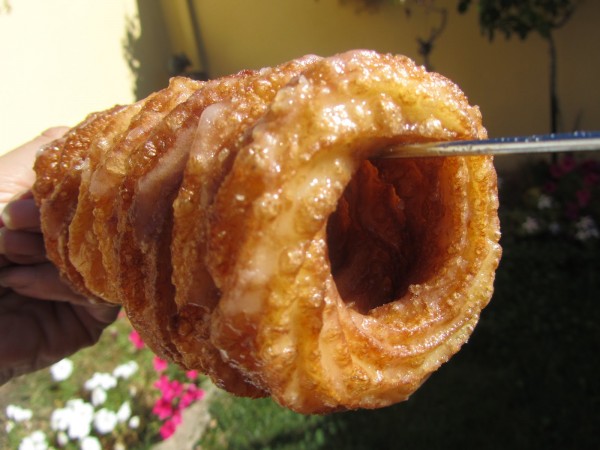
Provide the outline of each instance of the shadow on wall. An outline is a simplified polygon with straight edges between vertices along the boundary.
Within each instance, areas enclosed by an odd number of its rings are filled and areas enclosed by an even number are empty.
[[[170,77],[169,70],[170,45],[167,31],[160,2],[156,1],[137,0],[137,7],[138,13],[137,17],[128,17],[126,21],[125,37],[123,39],[123,47],[124,57],[128,64],[134,78],[132,87],[136,99],[140,99],[166,86]]]

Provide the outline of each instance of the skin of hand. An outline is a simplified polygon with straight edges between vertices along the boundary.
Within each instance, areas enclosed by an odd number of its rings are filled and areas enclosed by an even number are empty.
[[[60,127],[47,130],[35,139],[0,157],[0,272],[0,328],[2,335],[0,342],[0,385],[16,376],[44,368],[85,347],[96,343],[104,329],[116,319],[119,308],[108,305],[94,304],[72,290],[61,278],[57,269],[47,260],[40,225],[39,211],[30,192],[35,176],[32,168],[36,153],[42,146],[56,139],[66,132],[66,128]]]

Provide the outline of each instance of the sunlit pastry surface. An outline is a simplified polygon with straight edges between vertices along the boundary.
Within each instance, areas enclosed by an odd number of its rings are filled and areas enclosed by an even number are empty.
[[[322,413],[348,409],[381,407],[404,400],[466,342],[492,294],[494,275],[500,256],[496,176],[491,156],[382,159],[376,157],[388,145],[414,142],[486,138],[478,107],[470,106],[461,90],[446,78],[417,66],[408,58],[365,51],[353,51],[326,58],[308,56],[278,66],[204,82],[175,78],[167,88],[135,104],[92,114],[58,141],[44,148],[37,159],[34,193],[39,204],[48,255],[74,287],[89,297],[123,305],[133,325],[157,354],[188,368],[200,369],[224,389],[241,396],[271,396],[279,403],[301,413]]]

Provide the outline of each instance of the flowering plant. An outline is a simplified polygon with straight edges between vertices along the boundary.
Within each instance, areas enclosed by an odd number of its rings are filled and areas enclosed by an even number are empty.
[[[159,379],[154,383],[154,387],[159,391],[160,395],[156,400],[152,408],[152,412],[161,422],[159,433],[162,439],[168,439],[175,431],[182,421],[182,412],[194,402],[200,400],[204,397],[204,390],[200,389],[195,383],[198,378],[198,372],[194,370],[186,371],[184,380],[182,381],[181,370],[169,366],[167,362],[155,356],[153,360],[153,366],[157,373],[160,374]]]
[[[15,404],[7,405],[5,412],[5,427],[11,447],[26,450],[57,448],[89,450],[139,448],[170,437],[181,423],[183,410],[204,397],[204,391],[200,386],[202,380],[196,371],[186,371],[169,364],[151,353],[135,331],[125,334],[129,338],[124,340],[122,332],[129,324],[121,317],[108,331],[98,346],[102,347],[102,341],[113,349],[118,348],[121,361],[114,367],[115,351],[110,354],[110,365],[95,360],[94,369],[102,368],[89,375],[91,367],[86,367],[85,355],[74,355],[55,364],[38,376],[38,383],[48,383],[43,404],[31,408]]]
[[[542,235],[561,236],[581,242],[596,242],[600,237],[600,162],[592,159],[578,161],[571,155],[566,155],[552,163],[542,162],[534,168],[520,203],[510,210],[504,218],[503,226],[512,231],[518,236],[527,236]]]

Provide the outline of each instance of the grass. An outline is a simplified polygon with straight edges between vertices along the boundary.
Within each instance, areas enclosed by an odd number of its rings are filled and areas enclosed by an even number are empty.
[[[471,339],[455,357],[438,371],[407,402],[376,411],[359,411],[323,416],[301,416],[282,409],[269,400],[251,401],[222,395],[210,407],[216,424],[199,443],[204,449],[319,449],[332,448],[355,449],[452,449],[457,448],[510,449],[600,448],[600,437],[596,429],[600,419],[600,388],[598,383],[600,339],[600,245],[586,246],[570,241],[551,239],[507,239],[503,240],[504,256],[497,274],[495,294]]]

